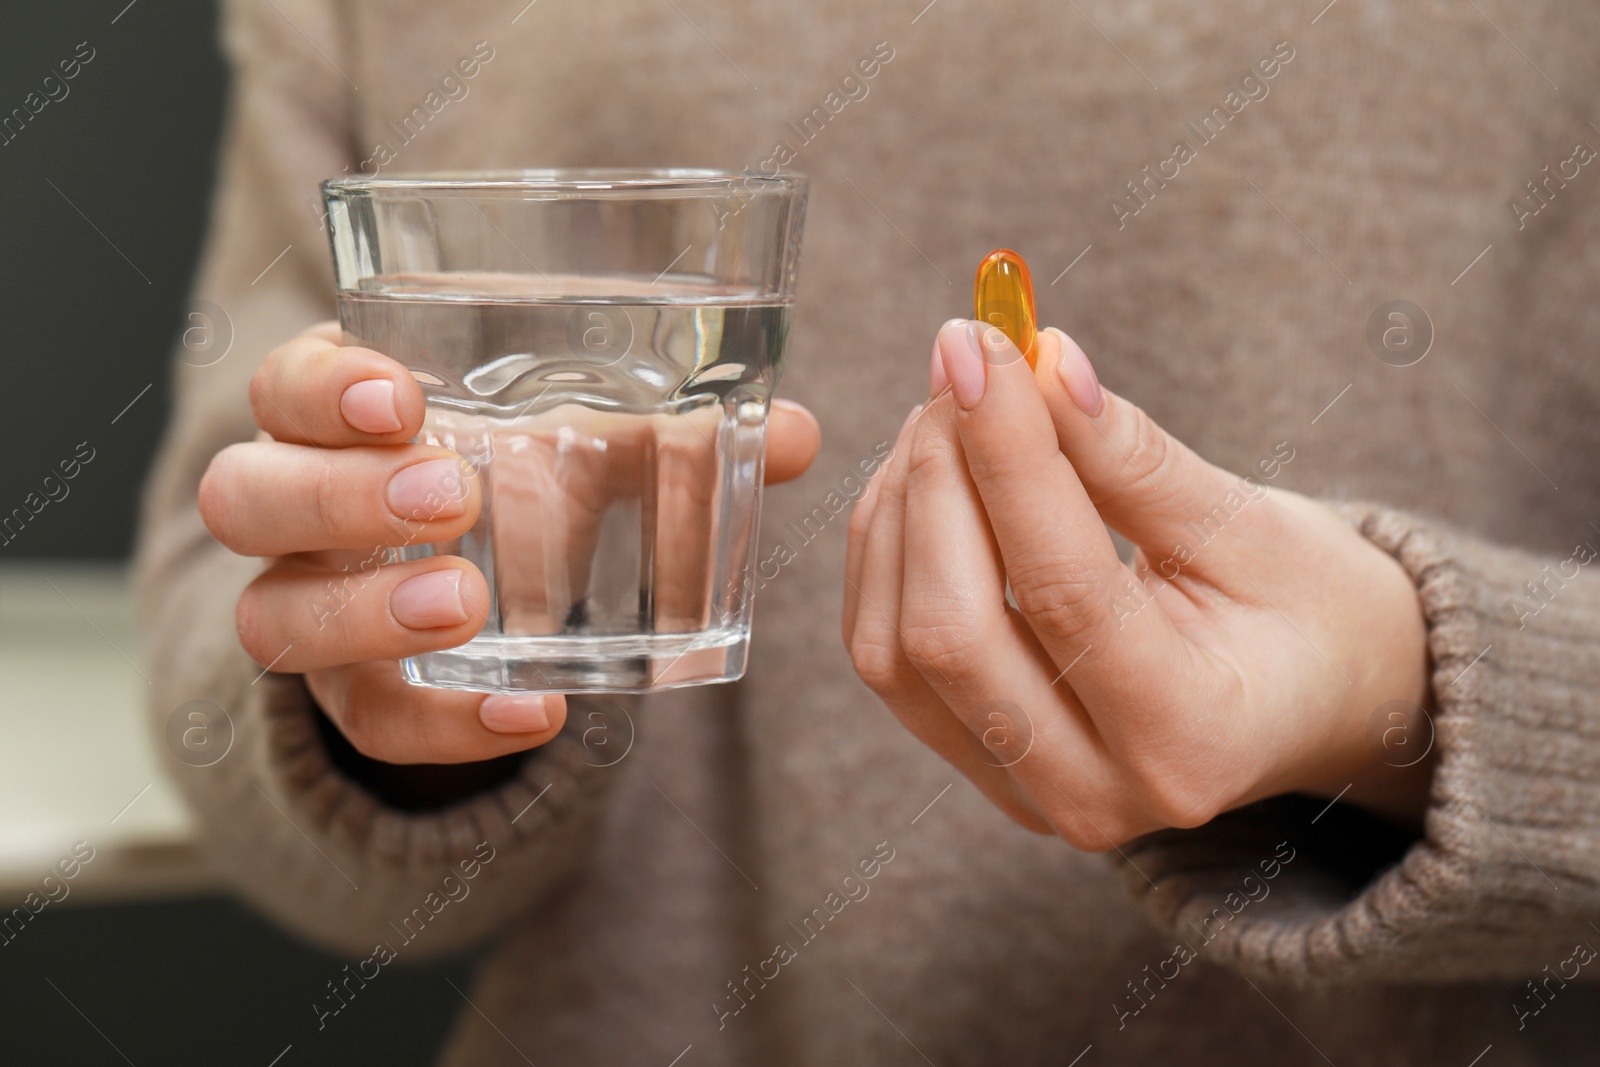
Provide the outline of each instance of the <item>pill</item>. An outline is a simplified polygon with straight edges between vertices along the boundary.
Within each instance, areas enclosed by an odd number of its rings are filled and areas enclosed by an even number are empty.
[[[974,290],[974,318],[999,328],[1016,346],[1032,367],[1037,357],[1037,336],[1035,302],[1030,272],[1024,260],[1016,252],[1000,248],[986,256],[977,268]]]

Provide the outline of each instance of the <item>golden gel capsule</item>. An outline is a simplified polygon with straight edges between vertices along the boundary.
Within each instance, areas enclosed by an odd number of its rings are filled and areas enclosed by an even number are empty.
[[[997,326],[1016,346],[1032,366],[1037,362],[1037,335],[1035,301],[1030,272],[1024,260],[1016,253],[1007,249],[998,249],[984,258],[977,269],[974,292],[975,319]]]

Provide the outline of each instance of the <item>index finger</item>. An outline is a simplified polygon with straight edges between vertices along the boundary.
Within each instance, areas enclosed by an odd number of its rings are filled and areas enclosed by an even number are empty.
[[[1090,498],[1059,446],[1052,419],[1026,361],[999,330],[981,323],[951,323],[940,331],[939,340],[944,366],[957,400],[957,422],[967,463],[997,541],[1016,605],[1060,671],[1090,711],[1127,710],[1129,682],[1170,673],[1186,654],[1186,645],[1162,610],[1118,610],[1117,603],[1143,602]],[[1114,734],[1122,715],[1096,724]]]
[[[270,351],[250,383],[250,402],[257,425],[279,442],[328,447],[405,443],[420,432],[424,415],[424,398],[420,385],[400,363],[371,349],[339,346],[334,324],[324,322]]]

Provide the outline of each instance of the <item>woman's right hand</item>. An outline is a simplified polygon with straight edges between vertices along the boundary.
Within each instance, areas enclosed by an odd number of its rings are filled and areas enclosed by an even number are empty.
[[[408,443],[422,428],[425,402],[420,386],[398,362],[368,349],[342,346],[337,322],[319,324],[270,352],[250,385],[251,408],[261,433],[254,442],[231,445],[214,457],[199,487],[199,509],[216,540],[238,554],[270,558],[269,567],[242,593],[235,613],[240,642],[256,663],[278,672],[303,674],[312,696],[353,745],[368,757],[395,764],[476,762],[541,745],[557,735],[566,717],[565,700],[554,694],[495,695],[411,686],[400,675],[397,659],[462,644],[477,634],[485,621],[490,592],[479,569],[451,555],[386,564],[386,547],[436,543],[460,537],[474,525],[482,494],[472,467],[446,448]]]
[[[199,508],[209,531],[233,552],[272,560],[240,597],[235,618],[243,649],[265,669],[303,675],[316,702],[361,753],[390,764],[436,764],[480,761],[545,744],[561,730],[568,708],[559,694],[485,694],[411,686],[401,676],[397,659],[464,644],[481,630],[491,598],[484,576],[473,564],[453,554],[386,564],[386,548],[449,542],[470,530],[480,514],[482,488],[471,465],[447,448],[407,443],[423,429],[424,395],[412,375],[395,360],[366,348],[342,347],[339,324],[326,321],[270,352],[250,385],[250,403],[261,435],[218,452],[200,483]],[[544,597],[550,588],[580,588],[581,578],[548,582],[541,561],[570,560],[586,575],[595,531],[571,516],[601,512],[628,472],[590,471],[588,480],[555,477],[533,448],[500,459],[498,508],[524,540],[522,551],[500,568],[502,611],[523,627],[549,625]],[[715,431],[688,435],[688,443],[657,440],[659,496],[683,501],[683,516],[663,521],[669,558],[657,563],[658,598],[670,618],[676,589],[700,611],[707,563],[696,547],[697,488],[710,483],[716,460]],[[808,410],[778,399],[769,415],[765,480],[769,485],[800,476],[820,447],[820,430]],[[528,550],[552,515],[570,516],[552,527],[573,542],[548,553]]]

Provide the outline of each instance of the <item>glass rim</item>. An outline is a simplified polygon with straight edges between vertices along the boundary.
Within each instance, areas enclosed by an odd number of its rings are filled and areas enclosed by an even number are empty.
[[[325,195],[338,196],[366,193],[448,193],[462,191],[554,194],[563,198],[618,198],[633,195],[728,195],[738,188],[748,195],[804,192],[809,180],[804,173],[788,171],[764,174],[696,168],[532,168],[514,169],[400,172],[385,176],[351,175],[324,180],[320,185]]]

